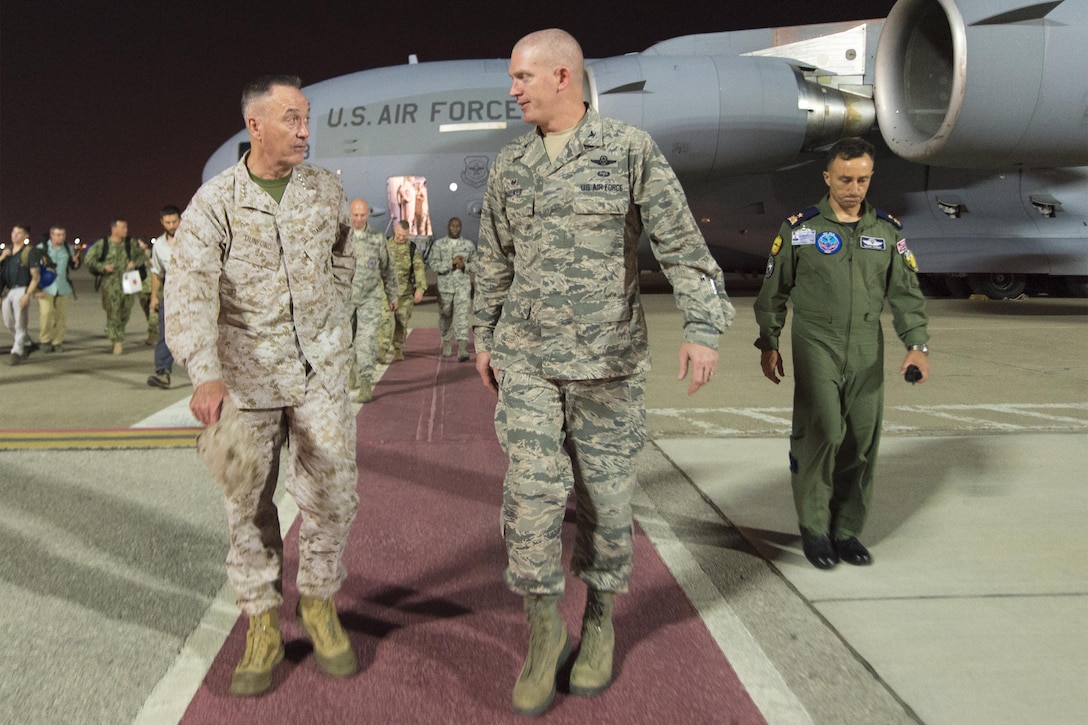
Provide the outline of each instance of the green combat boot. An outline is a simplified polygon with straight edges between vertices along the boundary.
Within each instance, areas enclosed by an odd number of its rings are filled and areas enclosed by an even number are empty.
[[[229,690],[232,695],[247,696],[259,695],[269,688],[271,684],[273,668],[284,658],[285,651],[279,627],[278,617],[275,610],[269,610],[258,615],[250,616],[244,655],[234,671]]]
[[[452,355],[452,342],[451,338],[447,337],[442,337],[441,357],[448,357]]]
[[[315,656],[319,666],[327,673],[336,677],[347,677],[357,672],[357,661],[349,639],[341,625],[332,599],[319,599],[303,595],[300,599],[297,610],[300,623],[313,642]]]
[[[463,340],[458,342],[458,362],[464,362],[469,360],[469,355],[467,347],[467,341]]]
[[[534,716],[544,711],[553,700],[556,689],[556,676],[569,657],[571,650],[570,640],[566,627],[559,617],[556,597],[529,596],[524,599],[524,608],[527,614],[530,630],[529,648],[524,665],[513,690],[513,707],[519,714]]]
[[[610,686],[612,676],[614,641],[614,631],[611,618],[614,598],[614,593],[591,590],[588,593],[582,628],[580,650],[572,669],[570,680],[570,690],[572,694],[587,697],[593,697],[600,694]]]

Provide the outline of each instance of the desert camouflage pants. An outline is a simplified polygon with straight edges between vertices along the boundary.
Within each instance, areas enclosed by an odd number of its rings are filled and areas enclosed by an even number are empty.
[[[231,547],[226,561],[228,577],[237,592],[238,607],[253,616],[282,604],[283,545],[277,509],[273,501],[280,469],[280,454],[285,441],[290,449],[285,478],[287,489],[300,509],[298,588],[301,594],[325,599],[334,595],[347,575],[341,559],[357,509],[356,424],[346,395],[331,397],[311,372],[308,380],[305,401],[299,407],[240,411],[227,396],[219,423],[202,432],[197,448],[214,477],[224,488]]]
[[[501,375],[499,401],[495,416],[497,436],[509,460],[504,486],[502,524],[508,555],[505,583],[518,595],[561,595],[565,589],[560,536],[568,498],[573,487],[576,512],[576,535],[572,563],[573,573],[595,590],[625,592],[632,567],[631,535],[632,519],[630,500],[636,482],[635,460],[645,441],[644,374],[598,381],[553,381],[521,373],[505,372]]]

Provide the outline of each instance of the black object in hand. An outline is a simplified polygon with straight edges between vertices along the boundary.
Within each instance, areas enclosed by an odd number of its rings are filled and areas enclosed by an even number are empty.
[[[908,366],[904,374],[904,378],[906,382],[913,384],[921,380],[922,374],[920,370],[917,366],[912,364]]]

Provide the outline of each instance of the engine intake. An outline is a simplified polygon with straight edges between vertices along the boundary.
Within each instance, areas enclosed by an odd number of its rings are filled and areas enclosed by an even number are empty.
[[[876,54],[874,91],[878,124],[886,143],[898,155],[914,162],[950,167],[999,168],[1019,166],[1076,166],[1088,164],[1088,95],[1084,80],[1088,75],[1088,54],[1082,52],[1088,26],[1088,3],[1072,0],[1027,3],[1022,0],[899,0],[885,21]]]

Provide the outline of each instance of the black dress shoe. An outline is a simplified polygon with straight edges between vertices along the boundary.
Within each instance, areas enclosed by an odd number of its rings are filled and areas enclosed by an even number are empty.
[[[856,537],[848,537],[850,538],[835,541],[834,546],[839,558],[847,563],[857,566],[862,566],[872,564],[872,558],[868,550],[860,543]]]
[[[802,531],[802,543],[805,556],[812,565],[820,569],[832,569],[840,561],[829,537],[823,534],[817,535]]]

